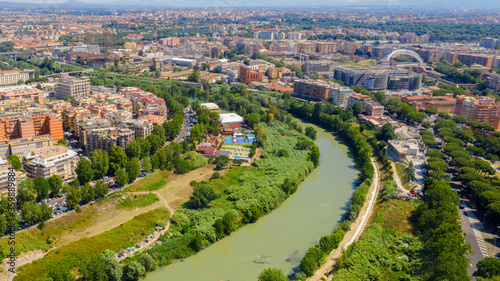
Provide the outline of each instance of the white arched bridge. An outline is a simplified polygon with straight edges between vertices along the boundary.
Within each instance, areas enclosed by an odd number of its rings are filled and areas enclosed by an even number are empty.
[[[388,61],[390,60],[390,58],[396,55],[405,55],[410,56],[414,58],[421,64],[423,64],[424,63],[421,57],[415,52],[410,50],[403,49],[399,49],[392,52],[388,55],[383,58],[383,60]]]

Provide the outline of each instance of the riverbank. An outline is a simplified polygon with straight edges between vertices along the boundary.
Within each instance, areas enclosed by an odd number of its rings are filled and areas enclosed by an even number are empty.
[[[376,161],[372,159],[372,163],[375,173],[368,193],[369,195],[355,222],[351,224],[351,230],[347,232],[338,247],[331,252],[323,265],[316,271],[314,275],[308,278],[307,281],[312,281],[327,280],[331,280],[333,276],[332,271],[338,259],[347,248],[361,236],[368,223],[368,219],[371,217],[378,194],[380,190],[380,172]]]
[[[281,269],[288,275],[293,276],[296,272],[301,259],[309,248],[318,242],[318,238],[331,232],[333,227],[339,223],[347,210],[358,173],[354,168],[354,163],[346,146],[340,142],[336,136],[315,125],[294,119],[303,128],[310,126],[317,130],[317,138],[315,142],[320,150],[320,165],[310,173],[298,187],[297,192],[284,201],[278,208],[260,218],[254,223],[246,225],[194,255],[150,273],[146,276],[145,281],[181,280],[200,281],[239,280],[255,280],[262,270],[268,267],[273,267]],[[255,260],[262,260],[266,263],[254,263]]]

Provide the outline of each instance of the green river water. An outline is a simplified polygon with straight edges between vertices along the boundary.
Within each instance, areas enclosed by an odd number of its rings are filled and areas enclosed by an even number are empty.
[[[320,149],[320,166],[308,175],[295,194],[290,197],[277,208],[267,215],[260,218],[256,223],[247,225],[234,232],[230,235],[183,261],[179,261],[148,274],[144,281],[218,281],[222,280],[239,281],[255,281],[262,270],[269,267],[281,268],[288,276],[297,270],[300,260],[309,248],[318,242],[320,237],[331,233],[346,212],[357,175],[353,162],[347,155],[347,147],[339,143],[333,135],[314,125],[306,124],[297,120],[303,127],[312,126],[318,131],[316,143]],[[254,263],[254,260],[263,260],[267,263]]]

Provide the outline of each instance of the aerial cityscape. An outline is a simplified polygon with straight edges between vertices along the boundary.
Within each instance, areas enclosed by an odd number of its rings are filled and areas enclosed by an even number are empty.
[[[388,280],[425,281],[500,281],[500,39],[500,4],[495,1],[388,2],[364,1],[257,1],[250,3],[238,0],[192,1],[25,1],[0,2],[0,255],[2,261],[0,280],[60,281],[159,280],[186,281]]]

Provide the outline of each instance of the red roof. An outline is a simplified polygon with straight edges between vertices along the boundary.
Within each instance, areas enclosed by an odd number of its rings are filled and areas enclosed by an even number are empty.
[[[200,147],[196,150],[198,151],[213,152],[217,151],[216,150],[216,147],[210,146],[202,146],[204,147]]]
[[[230,123],[228,124],[232,129],[241,128],[241,124],[239,123]]]

